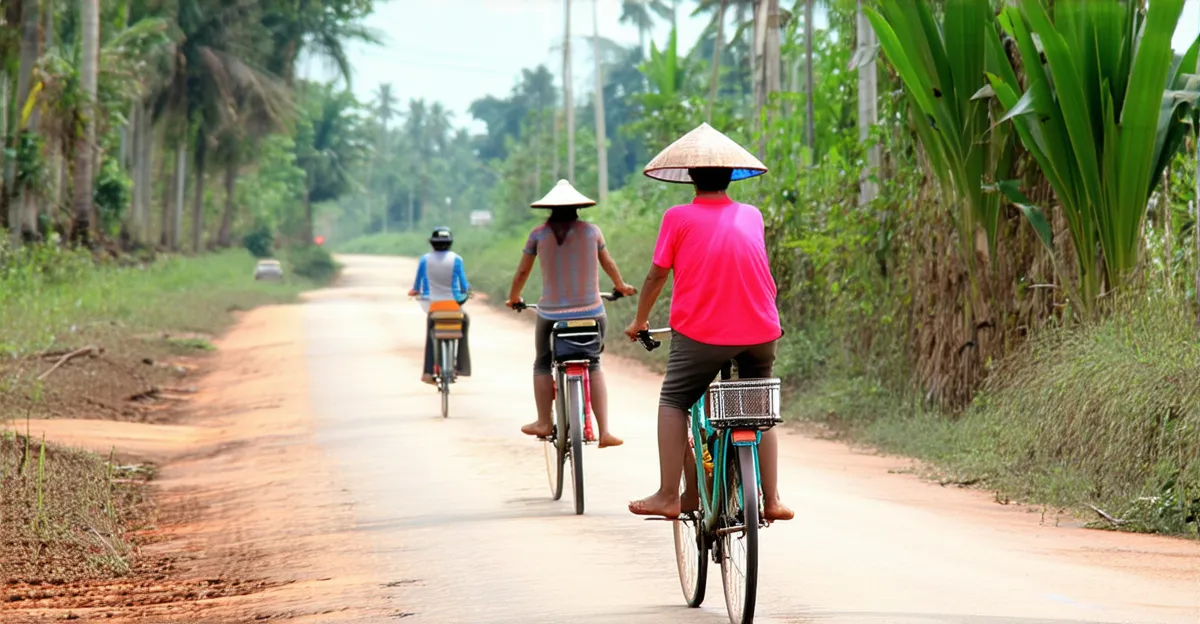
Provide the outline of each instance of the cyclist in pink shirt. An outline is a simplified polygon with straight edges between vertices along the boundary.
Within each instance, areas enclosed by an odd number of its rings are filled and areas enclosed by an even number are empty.
[[[670,313],[672,335],[667,370],[660,395],[658,433],[661,487],[652,496],[629,503],[633,514],[672,517],[698,508],[698,494],[689,472],[689,486],[681,498],[678,486],[687,455],[687,411],[703,394],[726,362],[736,360],[740,378],[771,378],[777,340],[783,335],[776,304],[776,285],[769,269],[762,215],[756,207],[732,201],[725,191],[731,182],[766,172],[757,159],[705,123],[688,137],[689,149],[673,154],[668,150],[654,160],[674,161],[674,166],[653,176],[667,181],[692,183],[696,192],[693,202],[671,208],[664,214],[651,266],[642,289],[636,318],[625,331],[632,341],[649,326],[647,319],[671,272],[674,276]],[[759,447],[765,520],[790,520],[795,514],[780,501],[777,476],[778,444],[774,429],[764,433]]]

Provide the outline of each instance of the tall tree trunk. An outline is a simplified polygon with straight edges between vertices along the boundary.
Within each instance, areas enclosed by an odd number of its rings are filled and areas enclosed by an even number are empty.
[[[877,65],[874,60],[868,63],[861,60],[858,69],[858,126],[860,143],[865,143],[869,138],[871,128],[878,123]],[[860,179],[860,205],[865,205],[874,199],[878,192],[876,183],[872,180],[872,176],[877,175],[881,160],[880,145],[871,145],[866,149],[867,165],[863,170]],[[863,10],[863,0],[858,0],[857,21],[858,49],[859,58],[863,59],[876,44],[875,34]]]
[[[22,35],[19,48],[19,64],[16,96],[14,102],[16,123],[11,138],[13,142],[11,147],[17,149],[23,133],[35,125],[23,117],[32,86],[32,71],[40,55],[38,31],[40,19],[39,8],[39,0],[21,0],[21,9]],[[7,163],[5,171],[5,192],[8,211],[8,222],[11,237],[14,243],[19,243],[23,235],[27,235],[35,224],[28,221],[27,206],[32,200],[26,188],[17,182],[17,163],[15,158]]]
[[[235,207],[236,182],[239,165],[239,151],[235,146],[230,155],[229,160],[225,166],[224,178],[225,196],[225,205],[220,226],[217,237],[217,245],[221,248],[228,248],[231,243],[231,230]]]
[[[81,0],[80,13],[82,28],[82,64],[80,76],[82,114],[84,128],[76,149],[75,181],[74,186],[74,222],[71,236],[74,242],[88,245],[94,223],[92,223],[94,170],[96,153],[94,148],[96,127],[95,121],[99,46],[99,0]]]
[[[725,13],[728,0],[721,0],[717,18],[717,33],[714,48],[708,102],[706,114],[706,121],[711,124],[715,105],[719,91],[721,54],[723,50],[724,40]]]
[[[204,212],[205,184],[205,175],[207,140],[203,131],[199,130],[197,134],[197,139],[195,159],[195,178],[193,193],[192,224],[192,252],[198,254],[202,251]]]
[[[174,192],[175,177],[173,174],[174,158],[163,157],[162,162],[162,174],[163,186],[162,203],[159,244],[164,249],[171,248],[172,228],[172,199]]]
[[[176,147],[176,165],[174,190],[173,215],[171,221],[171,238],[170,245],[171,249],[177,251],[181,249],[183,233],[183,218],[186,188],[186,170],[188,145],[186,140]]]
[[[608,188],[607,141],[605,122],[603,67],[601,59],[597,0],[593,0],[594,52],[596,82],[594,100],[597,152],[598,198],[602,204],[607,198]]]
[[[574,185],[575,163],[575,149],[574,140],[575,128],[573,94],[573,86],[571,52],[571,0],[564,0],[565,14],[564,53],[564,68],[563,73],[565,118],[567,142],[567,179]]]
[[[140,103],[135,103],[132,108],[128,126],[130,133],[130,155],[129,162],[132,184],[131,210],[126,221],[126,226],[129,233],[131,246],[136,249],[142,241],[140,229],[142,214],[145,208],[142,201],[141,160],[142,137],[143,127],[141,123],[143,108]]]
[[[138,231],[140,235],[139,243],[148,245],[151,239],[151,212],[151,206],[153,199],[153,169],[155,149],[154,126],[150,106],[143,105],[142,126],[142,142],[139,160],[141,175],[140,186],[142,194],[142,213]]]
[[[314,241],[313,214],[311,202],[311,196],[312,174],[310,172],[306,174],[306,182],[303,200],[304,214],[304,225],[302,233],[304,237],[303,246],[312,245]]]
[[[12,181],[10,174],[10,166],[14,167],[11,171],[15,173],[15,166],[5,154],[6,150],[0,150],[0,162],[3,166],[0,172],[0,227],[8,227],[8,196]],[[4,137],[8,137],[8,128],[10,89],[10,83],[9,74],[0,67],[0,145],[3,145]]]
[[[816,159],[814,140],[815,142],[815,121],[813,61],[813,10],[815,0],[806,0],[805,11],[805,42],[806,118],[806,145],[809,149],[811,158]]]

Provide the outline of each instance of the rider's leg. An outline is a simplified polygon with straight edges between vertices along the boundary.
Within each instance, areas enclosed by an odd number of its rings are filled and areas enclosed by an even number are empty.
[[[468,377],[471,375],[471,364],[468,340],[469,327],[470,323],[469,316],[464,313],[462,329],[462,338],[458,341],[457,354],[456,371],[459,376]]]
[[[623,440],[611,434],[608,425],[607,395],[605,377],[601,369],[597,366],[592,369],[589,374],[591,406],[596,419],[599,430],[599,448],[623,445]]]
[[[767,521],[788,520],[794,518],[794,512],[781,501],[778,489],[778,436],[773,428],[763,434],[758,448],[760,471],[763,493],[764,515]],[[776,343],[772,342],[749,348],[737,357],[739,378],[750,379],[771,377],[775,357]]]
[[[591,406],[596,419],[599,431],[599,448],[623,445],[623,440],[611,434],[608,421],[608,407],[606,383],[605,377],[598,362],[589,368],[589,379]],[[597,319],[602,341],[606,331],[606,321],[603,316]]]
[[[631,502],[628,509],[635,514],[677,517],[681,509],[679,486],[686,460],[691,456],[694,465],[694,456],[687,453],[687,411],[704,393],[721,368],[737,351],[729,348],[698,343],[676,332],[673,336],[668,360],[667,373],[663,383],[658,414],[658,441],[660,461],[660,487],[651,497]],[[688,492],[698,492],[693,485]]]
[[[552,404],[554,396],[554,383],[550,363],[549,338],[553,322],[538,317],[535,328],[535,342],[536,354],[534,366],[534,395],[537,411],[537,421],[523,426],[521,430],[524,434],[542,437],[551,435],[553,431],[552,412]]]
[[[432,318],[427,318],[427,329],[425,335],[424,363],[423,368],[422,381],[430,384],[434,383],[433,373],[434,365],[434,349],[433,345],[434,341],[432,336],[433,326],[433,322]]]

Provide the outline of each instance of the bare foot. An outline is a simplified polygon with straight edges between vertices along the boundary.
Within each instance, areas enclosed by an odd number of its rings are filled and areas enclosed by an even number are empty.
[[[436,385],[433,375],[422,375],[421,381],[426,384],[432,385]]]
[[[681,513],[694,512],[699,510],[700,505],[700,501],[698,492],[685,490],[681,498]]]
[[[601,434],[598,446],[599,448],[614,447],[623,445],[623,440],[611,434]]]
[[[772,501],[764,502],[764,519],[768,522],[793,520],[795,512],[778,500]]]
[[[647,498],[630,502],[628,507],[631,513],[636,515],[651,516],[659,516],[673,519],[678,518],[681,509],[680,500],[677,498],[672,499],[666,495],[657,492],[655,495]]]
[[[544,438],[553,435],[553,425],[549,423],[544,425],[538,422],[534,422],[523,426],[521,428],[522,433],[532,436]]]

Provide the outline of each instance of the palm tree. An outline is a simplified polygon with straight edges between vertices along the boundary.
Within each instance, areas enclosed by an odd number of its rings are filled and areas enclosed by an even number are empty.
[[[81,89],[81,112],[83,120],[83,129],[77,142],[74,190],[74,222],[71,232],[72,239],[77,243],[90,243],[90,230],[94,223],[92,198],[95,157],[96,115],[98,108],[96,104],[100,30],[99,19],[99,0],[80,0],[80,17],[82,26],[80,83]]]
[[[26,129],[36,125],[36,108],[31,109],[31,115],[26,119],[25,112],[32,90],[32,71],[41,53],[38,35],[39,19],[38,0],[23,0],[21,4],[22,34],[20,45],[20,59],[16,97],[17,125],[15,135],[19,142]],[[16,202],[9,204],[9,226],[12,237],[17,241],[23,236],[31,239],[36,230],[36,209],[32,218],[29,217],[29,207],[35,206],[31,191],[24,183],[18,188],[14,188],[16,164],[15,159],[7,166],[5,190],[5,202],[12,202],[15,190],[18,194]]]
[[[368,143],[357,112],[358,104],[350,92],[337,90],[331,85],[302,85],[301,89],[304,100],[304,113],[298,128],[296,142],[296,164],[307,173],[304,200],[304,244],[313,244],[313,215],[312,204],[336,199],[349,190],[353,183],[352,172],[367,155]]]
[[[656,18],[665,20],[673,17],[673,6],[662,0],[622,0],[622,11],[619,21],[623,24],[632,24],[639,32],[639,47],[645,55],[647,34],[654,28]]]

